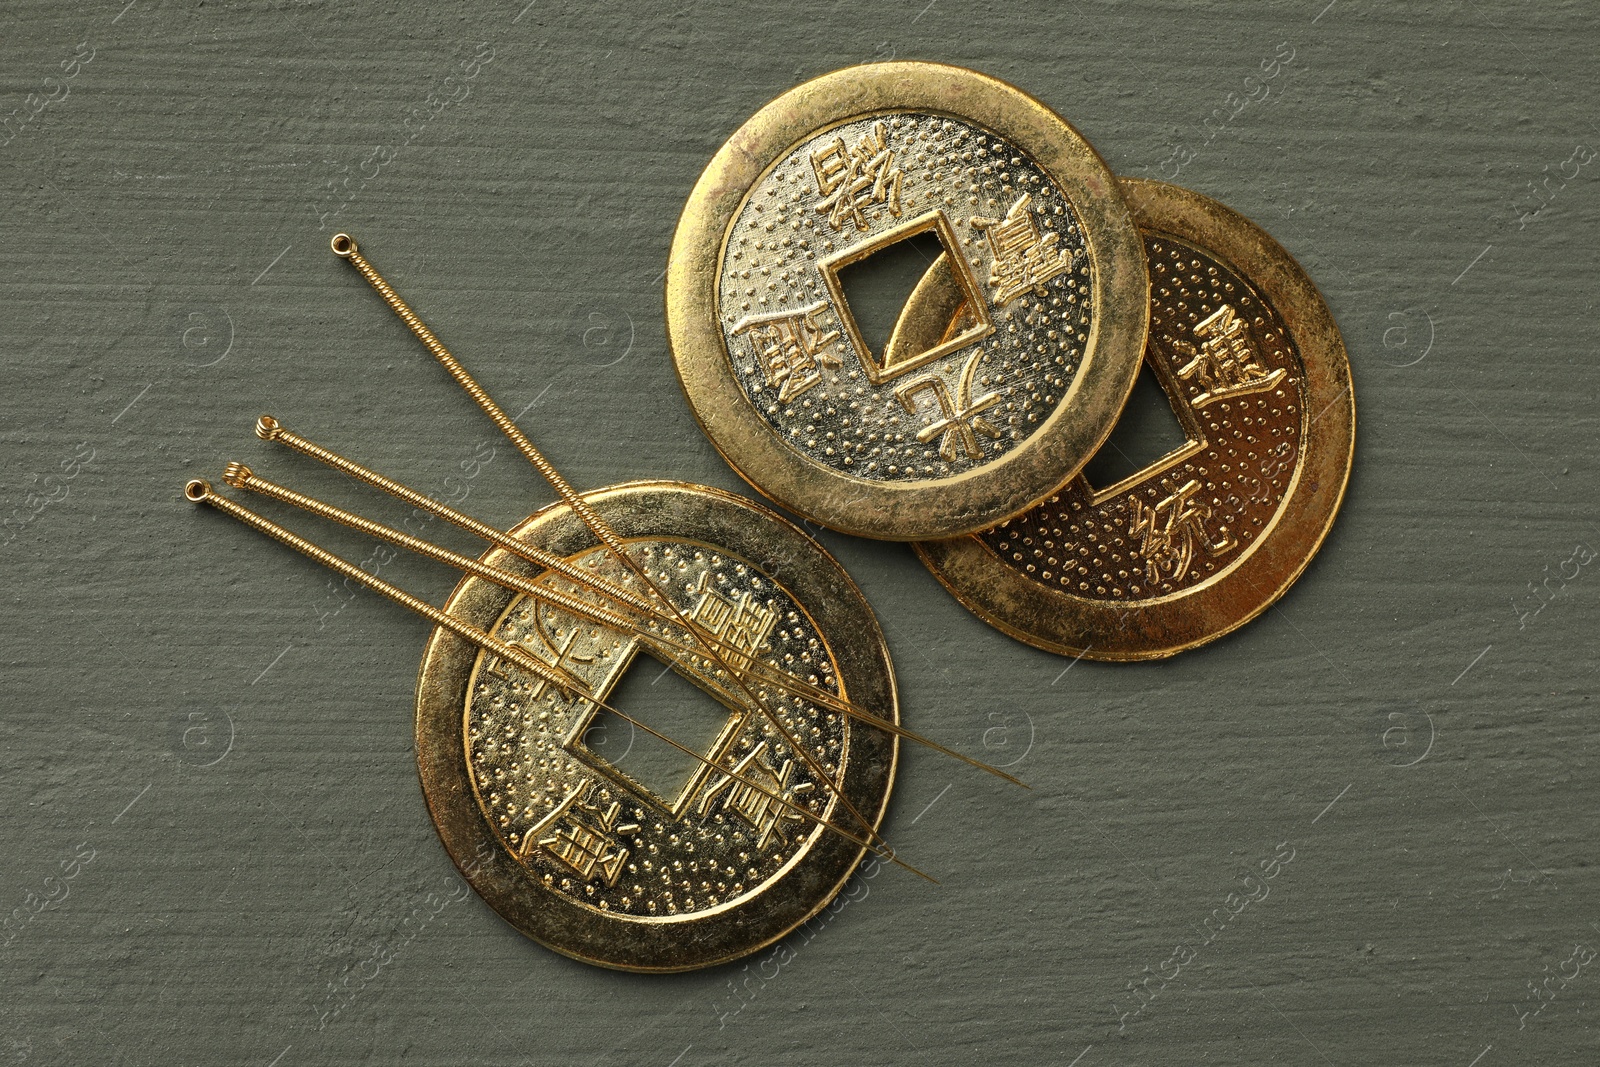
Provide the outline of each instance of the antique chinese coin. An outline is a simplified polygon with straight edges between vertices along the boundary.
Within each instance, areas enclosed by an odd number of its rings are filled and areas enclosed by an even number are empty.
[[[759,491],[819,524],[869,537],[907,541],[982,529],[1039,501],[1078,469],[1108,435],[1137,375],[1149,302],[1143,250],[1116,183],[1093,148],[1064,119],[1016,88],[971,70],[929,63],[885,63],[843,69],[798,86],[761,109],[715,154],[688,199],[674,238],[666,277],[667,325],[676,368],[697,421],[726,460]],[[962,329],[914,344],[874,334],[851,299],[861,274],[910,255],[928,264],[917,291],[936,285],[970,310]]]
[[[1287,252],[1260,228],[1215,201],[1165,183],[1123,179],[1123,191],[1143,236],[1151,277],[1149,341],[1144,356],[1183,430],[1181,445],[1114,484],[1093,484],[1082,474],[1030,511],[980,533],[916,545],[925,563],[962,603],[999,629],[1040,649],[1110,661],[1165,657],[1224,635],[1262,612],[1295,581],[1323,543],[1343,497],[1352,461],[1355,422],[1349,363],[1338,329],[1319,292]],[[905,314],[929,334],[958,327],[966,311],[929,301]]]
[[[717,643],[721,664],[685,645],[684,631],[658,621],[647,633],[603,624],[476,577],[461,582],[445,610],[588,684],[594,699],[574,697],[441,629],[429,640],[418,682],[416,740],[421,780],[432,817],[453,860],[488,903],[517,929],[554,950],[591,963],[635,971],[679,971],[725,962],[769,945],[811,917],[837,893],[864,855],[864,845],[823,825],[825,820],[869,840],[888,803],[898,748],[892,735],[760,681],[778,671],[898,723],[895,683],[883,636],[861,593],[825,550],[785,520],[737,496],[697,486],[652,481],[599,490],[584,497],[656,588]],[[569,508],[554,504],[515,527],[513,533],[636,593],[643,585]],[[540,569],[497,547],[483,559],[581,602],[601,603],[592,587]],[[670,726],[652,718],[649,696],[670,683],[693,685],[700,715]],[[599,707],[597,701],[684,744],[692,757]],[[735,671],[765,704],[763,713],[725,668]]]

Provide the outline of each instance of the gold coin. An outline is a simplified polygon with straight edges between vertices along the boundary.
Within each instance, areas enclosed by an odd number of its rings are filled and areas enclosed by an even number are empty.
[[[444,631],[430,637],[418,680],[416,742],[421,780],[431,814],[451,858],[488,903],[518,930],[557,951],[592,964],[637,971],[678,971],[722,963],[770,945],[830,902],[864,855],[863,848],[777,799],[865,836],[821,773],[875,826],[887,806],[898,754],[895,737],[766,686],[757,687],[783,729],[752,707],[713,661],[665,648],[628,630],[611,629],[479,579],[466,578],[449,598],[446,611],[558,666],[591,686],[595,697],[650,726],[649,714],[625,701],[625,677],[642,673],[644,692],[670,668],[704,694],[701,763]],[[706,487],[643,481],[589,493],[585,498],[678,609],[720,637],[729,665],[745,671],[750,656],[898,723],[895,681],[883,636],[860,590],[824,550],[787,521],[739,497]],[[566,507],[553,504],[518,525],[512,533],[637,591],[637,580]],[[546,571],[540,582],[580,600],[602,604],[588,588]],[[538,569],[497,548],[484,561],[533,577]],[[791,737],[803,738],[811,763],[792,750]],[[640,761],[653,742],[655,760]]]
[[[974,71],[930,63],[885,63],[843,69],[798,86],[761,109],[716,153],[688,199],[672,244],[666,283],[667,327],[677,370],[696,420],[729,464],[762,493],[820,524],[862,536],[907,540],[981,530],[1043,498],[1090,457],[1112,428],[1137,374],[1146,326],[1148,285],[1141,245],[1113,178],[1093,148],[1059,116],[1018,89]],[[969,327],[924,346],[869,342],[849,302],[846,279],[862,263],[924,245],[933,257],[930,272],[973,310]]]
[[[1123,178],[1121,186],[1143,236],[1152,280],[1149,340],[1144,356],[1183,427],[1185,443],[1145,468],[1110,485],[1094,486],[1081,474],[1031,511],[974,536],[921,543],[915,549],[931,571],[969,609],[1011,636],[1046,650],[1110,661],[1166,657],[1224,635],[1263,612],[1296,580],[1321,545],[1343,498],[1353,456],[1355,415],[1348,358],[1336,324],[1317,289],[1289,254],[1259,227],[1213,200],[1168,184]],[[926,334],[953,325],[964,311],[928,303],[905,313]]]

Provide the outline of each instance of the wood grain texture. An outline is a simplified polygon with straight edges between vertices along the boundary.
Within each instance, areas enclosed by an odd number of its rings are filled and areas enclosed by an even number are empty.
[[[1600,158],[1564,179],[1563,163],[1597,147],[1593,18],[1580,3],[1175,2],[592,5],[17,3],[0,12],[0,148],[1,521],[6,694],[0,732],[0,912],[23,909],[0,950],[0,1059],[21,1063],[903,1063],[1525,1064],[1594,1060],[1600,973],[1580,972],[1535,1016],[1529,991],[1600,934],[1593,863],[1597,567],[1534,593],[1580,545],[1599,549],[1594,278],[1600,265]],[[1280,605],[1235,635],[1162,665],[1075,664],[1005,640],[954,604],[905,548],[822,535],[873,601],[897,658],[905,724],[1024,774],[1027,794],[924,752],[907,751],[886,833],[939,887],[883,869],[828,921],[791,937],[788,955],[667,979],[605,973],[539,950],[462,890],[424,812],[409,744],[422,624],[369,595],[349,596],[306,562],[180,500],[182,482],[234,460],[392,523],[406,513],[256,441],[250,427],[260,412],[429,492],[467,488],[467,510],[507,525],[549,499],[535,477],[328,247],[343,227],[577,486],[665,476],[743,490],[694,427],[663,348],[661,270],[682,199],[718,144],[758,106],[806,76],[888,55],[968,64],[1022,86],[1067,116],[1120,173],[1157,178],[1176,145],[1195,151],[1177,180],[1254,218],[1295,254],[1327,295],[1353,357],[1360,435],[1351,489],[1328,546]],[[1208,134],[1204,123],[1285,40],[1295,49],[1268,98]],[[1221,926],[1206,919],[1286,842],[1293,852],[1260,899]],[[429,566],[397,560],[384,575],[439,602],[452,580]],[[373,546],[328,530],[323,542],[359,561]],[[59,97],[31,118],[30,93]]]

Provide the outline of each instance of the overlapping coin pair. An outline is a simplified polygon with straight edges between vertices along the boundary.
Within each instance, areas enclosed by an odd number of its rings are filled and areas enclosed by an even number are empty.
[[[860,536],[911,542],[930,570],[965,606],[1010,636],[1055,653],[1115,661],[1161,658],[1220,637],[1261,613],[1298,577],[1326,536],[1346,488],[1355,437],[1348,357],[1326,303],[1290,255],[1259,227],[1213,200],[1166,183],[1117,178],[1071,124],[1023,91],[974,71],[930,63],[888,63],[843,69],[798,86],[759,110],[714,156],[690,196],[673,241],[667,276],[667,323],[676,367],[695,418],[726,460],[758,491],[815,523]],[[1148,366],[1184,432],[1182,444],[1112,484],[1092,484],[1083,471],[1114,430],[1142,368]],[[848,275],[906,242],[933,254],[887,338],[871,344],[849,301]]]

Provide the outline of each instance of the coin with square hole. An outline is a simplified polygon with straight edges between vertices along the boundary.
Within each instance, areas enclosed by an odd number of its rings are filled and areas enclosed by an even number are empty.
[[[1144,379],[1105,447],[1071,483],[1026,513],[972,536],[918,544],[917,551],[936,576],[969,608],[1013,637],[1062,654],[1109,660],[1155,659],[1214,640],[1260,614],[1297,579],[1325,539],[1344,495],[1354,448],[1354,406],[1349,363],[1337,326],[1316,288],[1286,251],[1255,225],[1212,200],[1164,183],[1125,179],[1121,183],[1144,237],[1152,281]],[[906,320],[925,339],[961,328],[968,311],[931,299],[908,309]]]
[[[668,329],[675,363],[695,418],[730,464],[760,491],[819,524],[865,536],[905,540],[977,530],[1037,502],[1072,474],[1109,433],[1138,369],[1148,301],[1142,248],[1112,176],[1087,142],[1064,120],[1019,90],[974,71],[928,63],[888,63],[845,69],[801,85],[761,109],[716,154],[688,200],[674,239],[667,274]],[[965,308],[960,327],[915,342],[896,326],[914,299]]]
[[[485,899],[518,929],[552,948],[588,962],[639,971],[685,970],[733,959],[772,943],[826,905],[863,856],[862,844],[825,829],[823,821],[851,823],[850,807],[876,826],[886,806],[898,749],[892,736],[760,680],[752,666],[783,672],[897,723],[894,683],[884,640],[861,593],[819,545],[777,515],[728,493],[672,483],[639,483],[589,494],[586,499],[677,611],[718,642],[725,665],[698,653],[684,628],[657,620],[644,630],[613,628],[570,608],[573,600],[602,605],[593,589],[495,548],[484,561],[527,575],[568,600],[568,607],[470,577],[457,587],[445,610],[578,679],[591,695],[576,697],[441,629],[429,643],[418,685],[417,749],[425,795],[446,848]],[[638,588],[638,579],[567,507],[553,506],[520,524],[513,532],[620,586]]]

